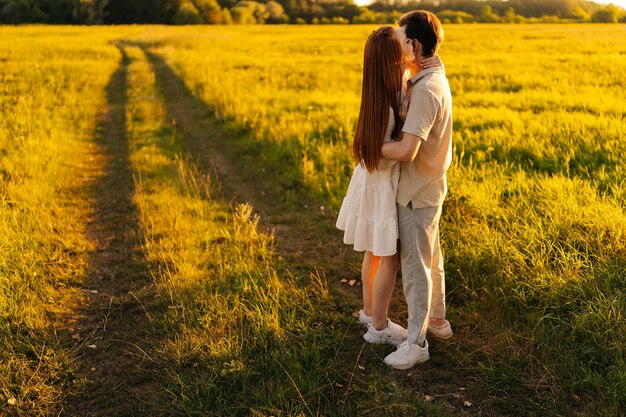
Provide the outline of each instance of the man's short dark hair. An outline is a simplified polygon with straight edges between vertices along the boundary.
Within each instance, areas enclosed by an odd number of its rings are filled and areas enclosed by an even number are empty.
[[[418,40],[422,46],[422,56],[429,57],[435,54],[443,41],[444,33],[439,19],[431,12],[423,10],[418,10],[405,13],[400,18],[397,24],[401,27],[405,26],[405,33],[407,38]]]

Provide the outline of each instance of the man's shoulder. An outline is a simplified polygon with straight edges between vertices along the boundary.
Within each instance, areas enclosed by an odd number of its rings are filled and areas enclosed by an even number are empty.
[[[413,87],[411,93],[411,100],[431,100],[440,101],[440,98],[445,91],[444,85],[438,77],[433,77],[432,74],[428,74],[428,75],[420,79]]]
[[[435,72],[420,78],[414,86],[411,95],[412,99],[420,97],[423,99],[429,97],[439,102],[444,98],[451,96],[450,86],[444,73]]]
[[[449,89],[448,79],[443,71],[437,71],[425,75],[418,80],[417,81],[414,87],[415,89],[429,91],[444,89],[446,88]]]

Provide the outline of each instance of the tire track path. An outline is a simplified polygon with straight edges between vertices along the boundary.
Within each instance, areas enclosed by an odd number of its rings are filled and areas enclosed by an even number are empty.
[[[223,196],[228,196],[235,202],[249,202],[260,215],[261,224],[274,233],[277,239],[279,254],[289,262],[290,269],[317,270],[323,271],[331,281],[342,278],[357,278],[361,274],[353,266],[360,263],[360,255],[341,242],[341,238],[334,226],[335,213],[313,199],[298,196],[297,209],[290,210],[292,196],[287,193],[281,193],[280,186],[275,183],[275,174],[269,175],[259,160],[259,155],[250,155],[244,160],[236,160],[237,154],[241,155],[243,143],[232,141],[232,136],[223,130],[207,110],[207,105],[190,92],[186,86],[160,56],[138,45],[142,48],[156,75],[156,81],[164,97],[167,113],[183,136],[186,148],[202,165],[214,168],[219,178]],[[357,287],[345,290],[352,295],[360,294]]]
[[[95,143],[90,184],[93,204],[92,215],[87,227],[87,234],[95,247],[89,258],[88,274],[83,287],[86,299],[67,325],[66,341],[76,365],[77,381],[64,406],[66,416],[122,416],[145,415],[146,394],[159,378],[154,369],[144,330],[151,320],[150,315],[140,300],[151,287],[147,264],[142,252],[137,209],[133,203],[134,181],[129,159],[129,150],[126,132],[127,70],[130,60],[122,46],[117,45],[121,55],[119,67],[112,76],[107,87],[107,104],[98,123],[98,136]]]

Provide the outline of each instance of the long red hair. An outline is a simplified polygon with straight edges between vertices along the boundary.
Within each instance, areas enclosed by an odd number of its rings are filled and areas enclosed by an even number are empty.
[[[374,31],[368,38],[365,47],[362,92],[360,110],[353,145],[353,153],[358,162],[363,161],[367,169],[371,172],[377,169],[380,159],[380,154],[389,122],[389,107],[393,110],[395,126],[392,136],[394,137],[399,133],[402,123],[399,115],[400,105],[400,94],[402,86],[402,52],[400,42],[393,36],[393,26],[384,26]]]

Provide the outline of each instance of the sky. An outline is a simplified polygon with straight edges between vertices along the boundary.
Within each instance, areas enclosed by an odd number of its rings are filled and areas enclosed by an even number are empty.
[[[607,4],[612,3],[616,5],[626,9],[626,0],[615,0],[613,1],[595,1],[598,3],[602,3]]]
[[[616,5],[626,9],[626,0],[617,0],[609,1],[599,0],[595,0],[596,4],[597,3],[607,4],[612,3]],[[362,1],[364,0],[359,0]]]
[[[612,3],[626,9],[626,0],[612,0],[614,1],[606,0],[596,0],[597,3],[603,3],[605,4]],[[372,0],[355,0],[355,3],[360,6],[365,5],[372,3]]]

